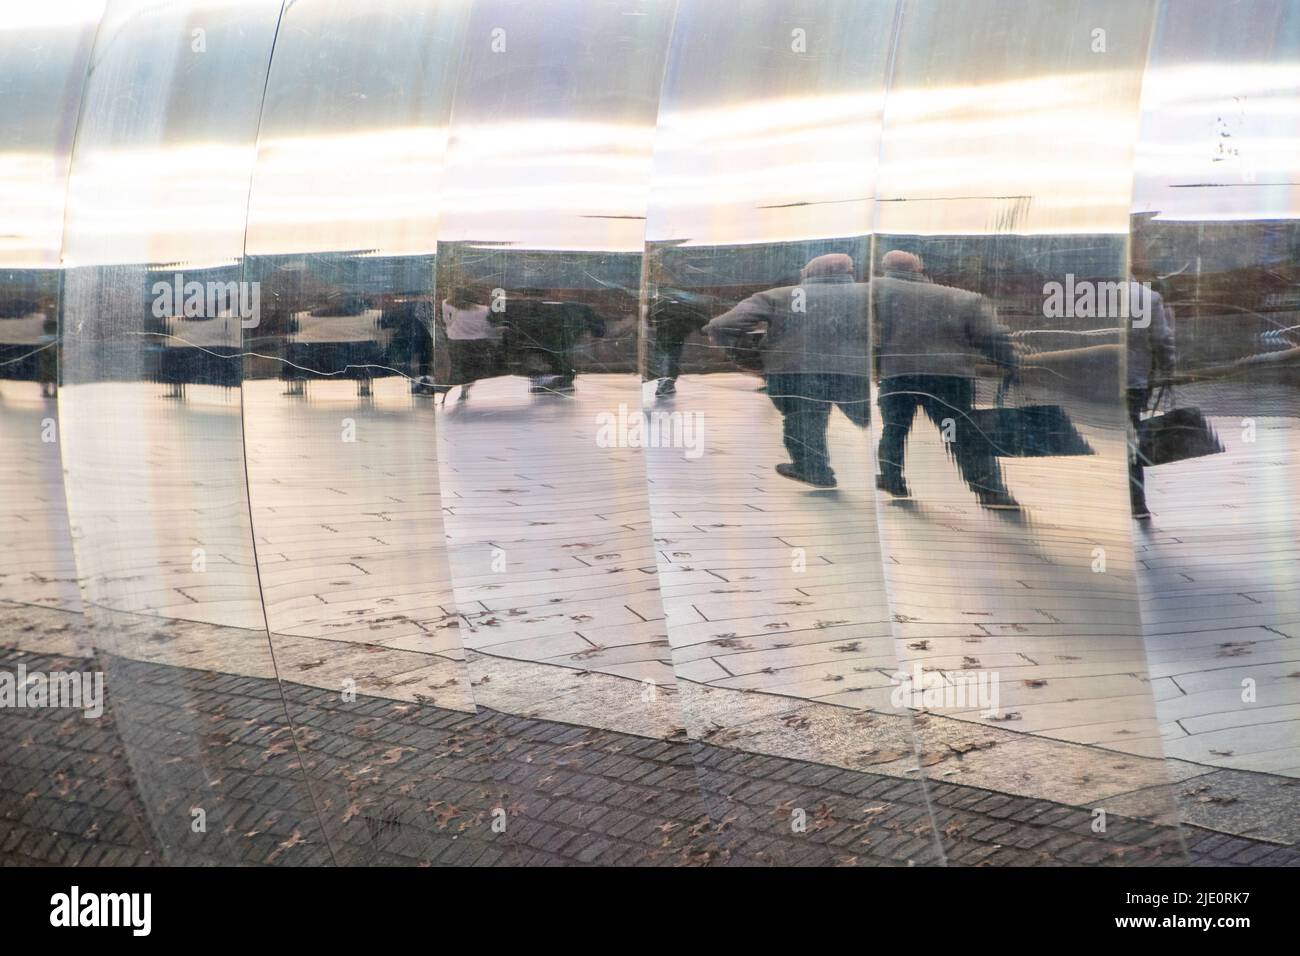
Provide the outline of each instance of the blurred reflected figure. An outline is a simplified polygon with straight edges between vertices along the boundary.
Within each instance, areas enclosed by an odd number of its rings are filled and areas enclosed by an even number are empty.
[[[595,338],[603,337],[606,326],[592,308],[580,302],[546,298],[543,290],[525,289],[513,298],[506,310],[507,328],[503,347],[507,364],[526,373],[530,381],[529,392],[535,394],[565,394],[574,392],[577,369],[575,360],[581,340],[588,334]]]
[[[433,354],[433,348],[429,318],[432,313],[431,303],[417,299],[398,301],[386,309],[380,324],[394,331],[389,344],[388,365],[403,371],[411,369],[411,391],[415,394],[435,394],[439,388],[431,375]]]
[[[1137,296],[1150,295],[1150,321],[1143,328],[1132,322],[1127,331],[1127,406],[1135,443],[1141,416],[1150,398],[1152,383],[1157,387],[1167,384],[1174,371],[1176,355],[1172,316],[1159,293],[1132,282],[1130,289],[1130,301],[1139,301]],[[1130,500],[1132,515],[1139,520],[1148,520],[1151,516],[1146,502],[1144,468],[1136,448],[1129,449]]]
[[[1005,487],[995,451],[981,430],[971,426],[971,411],[975,393],[975,361],[981,355],[1004,369],[1007,382],[1015,379],[1018,363],[1007,330],[999,324],[992,303],[980,294],[932,283],[924,274],[921,259],[912,253],[893,249],[882,260],[883,274],[872,282],[873,301],[881,340],[878,351],[882,437],[879,445],[877,487],[897,498],[911,495],[904,478],[905,445],[918,407],[945,435],[947,452],[954,457],[962,477],[984,507],[1014,509],[1019,506]]]
[[[41,397],[55,397],[57,393],[58,370],[57,365],[57,349],[58,333],[57,320],[51,317],[45,317],[42,322],[41,346],[38,355],[38,372],[41,385]]]
[[[762,353],[768,395],[783,416],[783,440],[792,462],[775,466],[780,475],[821,488],[835,487],[836,479],[829,462],[826,437],[831,409],[837,405],[852,422],[862,428],[869,423],[869,335],[868,320],[869,284],[855,281],[853,260],[847,254],[835,253],[815,257],[801,271],[799,284],[756,293],[704,327],[714,341],[733,340],[763,327],[767,328]]]
[[[680,362],[686,341],[691,334],[703,328],[709,320],[709,306],[712,301],[709,297],[662,285],[652,304],[649,319],[652,336],[652,372],[657,376],[656,395],[661,397],[676,394],[676,380],[680,373]]]
[[[470,286],[459,286],[442,304],[442,325],[446,336],[453,384],[461,385],[457,401],[466,401],[473,383],[482,378],[488,378],[498,374],[500,366],[500,348],[503,330],[493,322],[490,308]]]

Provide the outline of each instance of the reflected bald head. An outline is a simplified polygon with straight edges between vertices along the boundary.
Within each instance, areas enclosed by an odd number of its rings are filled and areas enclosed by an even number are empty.
[[[882,260],[882,268],[889,272],[915,273],[920,274],[923,270],[921,259],[913,253],[902,250],[891,250],[885,254]]]
[[[853,259],[848,255],[843,253],[831,253],[815,257],[806,264],[800,272],[803,279],[839,275],[852,275],[854,267]]]

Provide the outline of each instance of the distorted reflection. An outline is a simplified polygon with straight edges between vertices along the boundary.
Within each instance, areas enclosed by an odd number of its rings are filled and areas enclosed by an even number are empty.
[[[71,144],[64,133],[67,118],[77,114],[95,30],[105,5],[91,1],[56,11],[8,10],[0,39],[0,125],[7,133],[0,149],[0,206],[5,209],[5,228],[0,244],[0,462],[0,644],[16,653],[91,656],[68,521],[58,428],[58,322],[62,276],[59,264]],[[24,736],[12,710],[5,710],[2,737],[16,741]],[[15,815],[19,821],[36,820],[43,808],[30,804]]]
[[[292,725],[276,700],[275,662],[269,650],[248,511],[239,383],[240,317],[228,294],[238,283],[252,157],[265,78],[280,11],[277,0],[251,0],[235,5],[198,0],[165,5],[119,0],[110,4],[98,28],[72,160],[65,229],[60,404],[61,444],[79,576],[125,751],[162,859],[170,863],[326,862],[329,858],[301,767]],[[190,43],[192,22],[206,22],[208,50],[200,55]],[[168,164],[166,159],[202,155],[201,162]]]
[[[1293,3],[1265,0],[1249,7],[1193,0],[1162,4],[1143,87],[1131,225],[1134,276],[1157,291],[1173,344],[1163,340],[1155,320],[1147,333],[1131,333],[1129,383],[1135,429],[1134,468],[1145,496],[1133,504],[1147,515],[1135,538],[1147,650],[1165,754],[1178,780],[1176,795],[1185,822],[1288,844],[1300,837],[1291,792],[1300,767],[1300,687],[1295,679],[1300,602],[1296,587],[1296,450],[1300,427],[1300,225],[1295,116],[1300,105],[1300,11]]]
[[[972,415],[975,389],[975,359],[980,355],[1003,372],[1002,388],[1016,383],[1019,369],[1006,327],[999,325],[993,305],[985,296],[932,283],[925,275],[921,258],[905,250],[890,250],[881,258],[882,274],[873,281],[873,301],[881,335],[876,352],[880,381],[879,402],[882,419],[882,436],[877,454],[880,469],[876,486],[897,499],[910,496],[904,475],[905,443],[919,409],[940,429],[963,479],[984,507],[1013,509],[1019,506],[1005,487],[994,440]]]
[[[705,825],[689,756],[678,736],[681,723],[655,567],[642,444],[629,436],[640,406],[637,355],[646,173],[674,4],[665,0],[561,1],[483,0],[474,4],[459,65],[444,181],[445,201],[439,228],[435,391],[453,387],[436,411],[447,541],[476,704],[508,726],[532,729],[498,738],[489,758],[507,769],[500,798],[528,822],[515,825],[513,844],[519,854],[539,854],[577,819],[592,819],[581,839],[589,862],[688,862],[708,853],[714,838]],[[650,738],[665,765],[655,768],[658,791],[629,779],[615,785],[641,811],[625,822],[582,806],[582,791],[608,787],[601,779],[576,784],[570,766],[599,766],[644,746]],[[658,820],[664,792],[673,794],[683,827]],[[554,741],[562,723],[588,728]]]
[[[71,0],[6,6],[0,35],[0,722],[0,863],[817,865],[1144,864],[1297,859],[1300,716],[1296,448],[1300,446],[1300,4],[1284,0],[373,0]],[[80,712],[27,694],[60,674],[92,681]]]
[[[855,281],[853,260],[845,253],[829,253],[810,260],[800,272],[801,284],[757,293],[708,323],[704,328],[715,340],[764,332],[761,353],[767,394],[783,417],[783,441],[792,461],[774,466],[779,475],[825,489],[837,485],[827,451],[827,431],[831,410],[838,407],[853,424],[863,428],[869,423],[869,284]]]
[[[970,751],[944,782],[984,785],[1140,818],[1144,851],[1099,832],[1088,852],[1094,861],[1121,865],[1143,857],[1176,860],[1181,852],[1175,821],[1145,658],[1123,486],[1127,483],[1123,368],[1128,274],[1125,239],[1133,133],[1124,119],[1135,112],[1154,4],[1090,0],[1065,12],[1022,0],[992,5],[960,0],[943,5],[905,4],[885,112],[875,235],[878,339],[880,512],[884,564],[903,670],[936,687],[917,729],[922,757],[959,731]],[[983,677],[997,694],[992,707],[964,692]],[[936,424],[935,430],[907,428],[919,405]],[[949,853],[960,851],[961,836],[944,835]],[[1091,48],[1105,34],[1105,57]],[[960,483],[944,459],[956,460]]]
[[[463,750],[478,750],[484,729],[477,723],[444,541],[433,407],[434,258],[440,173],[454,82],[455,51],[465,42],[466,3],[399,0],[363,7],[340,0],[303,0],[286,8],[269,76],[249,205],[244,277],[262,298],[260,322],[244,323],[243,404],[248,491],[266,621],[288,715],[302,730],[297,741],[335,860],[341,864],[425,864],[505,859],[483,822],[498,804],[490,767],[471,766]],[[363,218],[343,200],[314,202],[337,187],[372,198],[375,214]],[[365,145],[384,141],[385,161],[376,164]],[[322,142],[338,148],[304,152],[298,144]]]
[[[891,700],[898,663],[892,640],[870,484],[869,286],[864,280],[882,85],[895,6],[892,2],[747,3],[681,2],[662,95],[647,228],[644,389],[646,426],[660,436],[695,425],[707,436],[700,456],[683,443],[657,442],[647,449],[651,505],[674,664],[700,782],[730,861],[893,865],[940,860],[914,750],[910,717]],[[820,763],[837,786],[778,780],[760,788],[752,780],[774,758]],[[866,809],[844,789],[855,786],[887,798]]]

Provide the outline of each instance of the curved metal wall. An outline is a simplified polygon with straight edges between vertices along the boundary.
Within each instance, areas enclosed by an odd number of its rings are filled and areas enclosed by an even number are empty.
[[[922,751],[936,750],[954,735],[975,750],[947,781],[989,782],[1006,791],[1047,794],[1098,810],[1169,821],[1173,815],[1145,657],[1124,488],[1127,441],[1120,389],[1126,329],[1123,317],[1095,311],[1052,316],[1043,295],[1052,281],[1104,284],[1127,283],[1126,239],[1137,106],[1154,5],[1106,0],[1056,6],[970,1],[942,5],[908,4],[901,20],[885,111],[874,236],[873,283],[880,283],[874,360],[879,376],[878,459],[881,472],[905,483],[913,497],[877,494],[889,590],[905,669],[937,670],[950,680],[968,671],[997,673],[998,712],[968,705],[934,716],[921,731]],[[1054,411],[1066,424],[1042,425],[1041,440],[1063,427],[1079,440],[1071,455],[1010,455],[985,408],[1004,405]],[[923,343],[905,324],[919,324],[944,345],[942,353]],[[892,265],[906,255],[922,264],[916,274]],[[918,280],[930,284],[926,297],[909,297]],[[1042,764],[1030,755],[1041,747],[1053,756]]]
[[[245,4],[110,2],[98,29],[80,112],[69,180],[63,251],[59,412],[69,512],[88,621],[110,687],[117,688],[114,714],[164,860],[238,862],[327,860],[289,721],[271,682],[242,701],[223,695],[230,674],[275,678],[275,662],[268,646],[249,516],[239,385],[240,319],[197,308],[209,284],[239,277],[253,146],[281,4],[264,0]],[[207,710],[242,705],[252,726],[238,737],[210,727]]]
[[[100,794],[110,823],[68,825],[67,845],[108,844],[169,863],[645,864],[1086,862],[1113,865],[1185,861],[1207,830],[1285,845],[1300,839],[1285,795],[1299,768],[1295,678],[1297,239],[1294,147],[1300,18],[1287,0],[1157,2],[646,0],[297,0],[114,0],[5,14],[0,56],[0,441],[0,628],[6,671],[102,674],[109,706],[86,757],[34,710],[3,710],[12,780],[57,765],[59,786],[33,803],[16,782],[0,789],[0,821],[24,834],[78,792]],[[1198,409],[1216,446],[1193,458],[1142,442],[1148,410]]]
[[[1224,452],[1146,471],[1144,484],[1154,519],[1135,534],[1148,656],[1165,754],[1176,775],[1188,779],[1177,795],[1183,819],[1207,827],[1231,826],[1241,803],[1262,820],[1287,815],[1284,782],[1300,765],[1293,647],[1298,609],[1294,581],[1297,523],[1295,500],[1297,348],[1296,260],[1297,158],[1293,148],[1300,50],[1300,10],[1293,3],[1164,4],[1156,21],[1143,90],[1130,231],[1134,274],[1153,282],[1163,297],[1175,349],[1175,385],[1163,404],[1197,407],[1211,419]]]
[[[851,853],[865,864],[941,862],[918,769],[910,710],[891,701],[899,660],[894,644],[874,508],[866,427],[870,418],[868,292],[868,256],[882,105],[897,4],[852,2],[756,5],[739,2],[681,2],[661,97],[647,230],[644,375],[645,419],[655,440],[646,451],[662,587],[687,729],[702,745],[701,788],[727,819],[773,837],[789,832],[807,798],[794,781],[754,802],[732,773],[729,756],[757,753],[858,771],[888,790],[917,818],[911,840],[881,853],[870,839],[857,841]],[[812,461],[819,430],[829,431],[818,466],[836,486],[813,492],[772,470],[784,457]],[[804,266],[844,256],[844,285],[817,285]],[[755,378],[744,338],[760,333],[767,323],[766,380]],[[824,800],[821,813],[861,824],[861,807]],[[822,843],[808,862],[832,863],[846,851]],[[800,323],[825,323],[830,335],[803,335]]]
[[[337,863],[439,862],[462,835],[463,821],[489,809],[485,795],[459,804],[452,816],[434,822],[420,809],[437,801],[440,780],[465,779],[466,760],[445,752],[445,735],[419,724],[402,703],[422,702],[468,716],[474,709],[445,551],[434,422],[428,400],[411,390],[431,315],[440,176],[458,52],[464,38],[467,4],[390,3],[376,9],[327,0],[309,0],[285,9],[267,82],[248,207],[243,281],[260,308],[243,326],[243,424],[249,501],[263,607],[290,718],[302,731],[298,740]],[[394,744],[433,754],[414,786],[399,794],[386,767]],[[366,745],[340,748],[336,736],[316,730],[323,724],[345,726]],[[368,712],[365,701],[378,695],[395,702],[382,716]],[[382,65],[372,60],[376,44],[386,52]]]

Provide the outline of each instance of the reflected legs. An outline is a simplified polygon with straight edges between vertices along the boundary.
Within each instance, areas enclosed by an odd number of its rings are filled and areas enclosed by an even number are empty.
[[[1144,467],[1135,449],[1130,449],[1128,468],[1129,472],[1131,512],[1136,517],[1143,518],[1150,517],[1145,497]],[[1129,418],[1133,428],[1134,441],[1138,433],[1141,414],[1148,402],[1149,388],[1128,388],[1127,393],[1127,402]]]
[[[868,380],[863,376],[797,373],[793,374],[772,374],[767,377],[767,391],[773,403],[783,416],[783,438],[796,474],[786,476],[807,479],[817,484],[834,484],[834,473],[830,466],[826,438],[830,412],[833,406],[838,406],[855,425],[866,427],[869,417],[869,397]]]
[[[992,504],[1011,501],[993,448],[978,429],[961,426],[970,419],[974,396],[974,380],[964,377],[935,375],[906,375],[887,378],[882,381],[879,400],[883,426],[878,452],[881,488],[895,494],[907,494],[903,473],[906,441],[918,407],[924,410],[927,417],[943,432],[945,419],[956,423],[947,450],[955,459],[962,478],[983,503]]]

